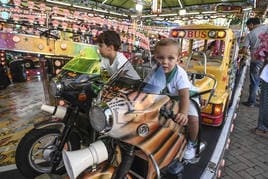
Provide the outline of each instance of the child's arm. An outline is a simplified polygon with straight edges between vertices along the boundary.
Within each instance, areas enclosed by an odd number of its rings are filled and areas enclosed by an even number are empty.
[[[176,116],[175,121],[181,125],[186,125],[188,122],[188,118],[189,102],[190,104],[189,99],[189,90],[188,88],[184,88],[184,89],[179,90],[179,99],[180,97],[179,106],[179,112]]]

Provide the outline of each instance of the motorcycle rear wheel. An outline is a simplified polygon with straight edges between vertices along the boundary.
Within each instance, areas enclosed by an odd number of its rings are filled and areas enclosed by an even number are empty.
[[[25,135],[21,140],[17,148],[16,153],[15,159],[17,167],[23,175],[29,178],[33,178],[44,173],[64,174],[65,170],[62,160],[53,173],[52,170],[51,153],[56,149],[60,139],[61,134],[59,130],[55,129],[33,129]],[[80,149],[80,140],[79,136],[74,133],[71,133],[69,138],[65,145],[64,150],[76,150]]]

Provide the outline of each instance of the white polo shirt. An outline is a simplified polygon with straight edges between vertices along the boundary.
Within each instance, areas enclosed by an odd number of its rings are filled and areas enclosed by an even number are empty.
[[[109,75],[112,75],[113,74],[121,68],[119,67],[123,67],[121,66],[126,63],[127,59],[122,53],[117,52],[116,55],[115,60],[114,58],[113,64],[110,65],[110,62],[108,58],[102,58],[101,64],[101,68],[107,70]]]
[[[110,76],[119,70],[128,60],[122,53],[118,52],[116,54],[115,60],[114,58],[113,64],[110,65],[110,63],[109,59],[105,58],[102,58],[101,64],[101,68],[107,70],[109,75]],[[132,79],[140,79],[139,75],[137,73],[131,64],[129,63],[127,67],[128,71],[126,73],[126,77],[128,77]]]
[[[174,76],[171,81],[167,84],[166,83],[166,79],[164,71],[162,67],[159,67],[152,75],[148,80],[147,84],[148,83],[157,87],[159,91],[155,93],[160,93],[160,91],[167,87],[170,94],[177,95],[179,90],[186,88],[190,89],[192,85],[191,84],[188,78],[187,74],[183,68],[178,65],[177,66],[177,70]]]

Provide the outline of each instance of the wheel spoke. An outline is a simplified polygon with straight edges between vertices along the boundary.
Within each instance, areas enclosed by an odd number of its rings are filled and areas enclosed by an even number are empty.
[[[36,152],[32,153],[32,156],[36,156],[41,153],[42,153],[42,151],[38,149],[37,148]]]

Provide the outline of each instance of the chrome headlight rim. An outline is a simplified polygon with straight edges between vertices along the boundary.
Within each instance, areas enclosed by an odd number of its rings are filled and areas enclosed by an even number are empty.
[[[92,106],[89,112],[89,117],[92,128],[96,131],[101,133],[105,133],[111,130],[111,129],[113,125],[113,115],[112,110],[108,107],[102,108],[104,107],[96,106]]]
[[[52,79],[50,82],[49,86],[50,88],[49,90],[51,95],[55,97],[60,97],[60,95],[63,89],[63,84],[60,82],[56,80],[58,79]]]

